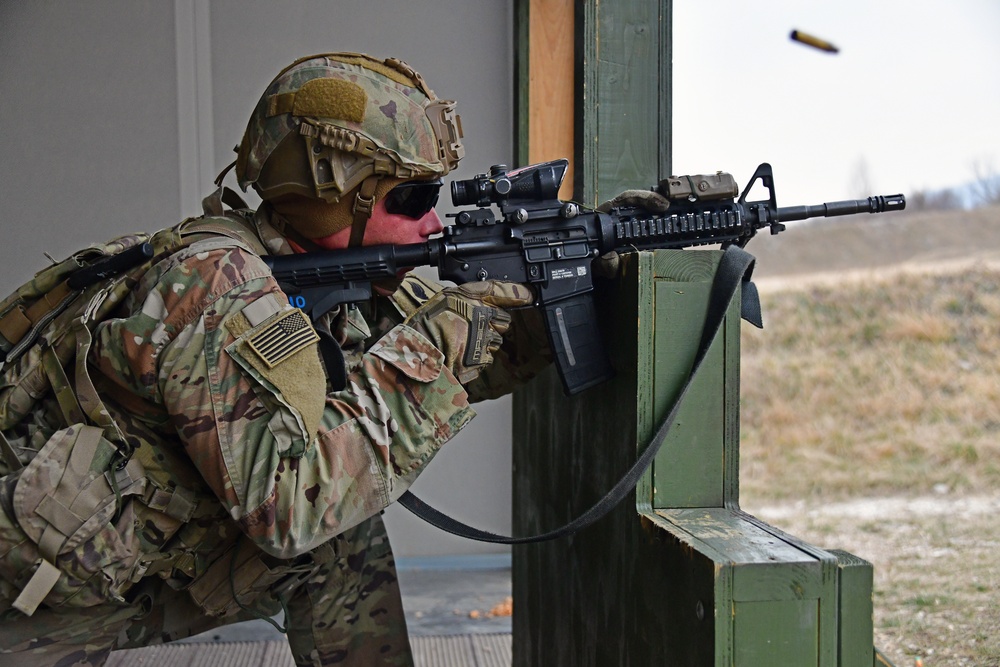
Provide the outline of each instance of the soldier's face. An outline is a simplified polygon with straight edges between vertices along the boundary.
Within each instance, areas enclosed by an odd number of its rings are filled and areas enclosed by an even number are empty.
[[[431,236],[442,231],[443,225],[434,208],[432,208],[420,217],[415,219],[403,214],[387,212],[384,199],[376,204],[372,216],[369,220],[366,228],[363,245],[394,244],[404,244],[424,242]]]
[[[407,244],[425,242],[429,237],[442,231],[443,226],[436,210],[432,208],[420,217],[415,219],[404,214],[387,212],[384,198],[376,204],[366,227],[363,245],[396,244]],[[352,229],[349,227],[327,237],[313,240],[320,246],[330,249],[347,248]]]

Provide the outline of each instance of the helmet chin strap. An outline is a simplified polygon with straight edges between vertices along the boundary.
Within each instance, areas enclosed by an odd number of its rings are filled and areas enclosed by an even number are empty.
[[[352,211],[354,216],[349,244],[349,247],[358,247],[362,245],[367,223],[373,212],[375,204],[375,192],[380,176],[370,175],[363,181],[356,195]]]

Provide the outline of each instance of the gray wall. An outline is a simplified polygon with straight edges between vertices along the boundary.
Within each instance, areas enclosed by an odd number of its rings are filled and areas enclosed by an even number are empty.
[[[438,96],[459,100],[468,153],[455,178],[467,178],[497,162],[512,163],[512,2],[440,0],[422,3],[369,0],[254,2],[231,0],[133,0],[16,2],[5,0],[0,3],[0,219],[0,292],[8,293],[46,263],[44,252],[59,260],[82,246],[133,231],[153,231],[200,212],[200,199],[212,189],[212,178],[232,160],[249,114],[265,85],[281,68],[300,56],[326,51],[355,51],[402,58],[423,74]],[[492,530],[510,530],[510,406],[506,400],[483,405],[478,419],[440,454],[414,488],[429,501]],[[385,513],[398,555],[496,553],[499,548],[451,538],[395,507]]]

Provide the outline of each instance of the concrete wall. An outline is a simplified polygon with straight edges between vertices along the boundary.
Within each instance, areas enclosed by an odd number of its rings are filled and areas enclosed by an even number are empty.
[[[299,56],[328,51],[355,51],[402,58],[421,72],[439,96],[458,100],[466,136],[467,155],[455,178],[468,178],[498,162],[513,163],[512,126],[512,2],[455,0],[415,3],[362,0],[266,2],[262,0],[107,0],[87,2],[0,2],[0,220],[0,292],[8,293],[46,263],[44,252],[59,260],[82,246],[133,231],[153,231],[200,212],[200,199],[212,189],[212,178],[233,159],[248,116],[264,87],[279,70]],[[510,403],[505,400],[483,405],[478,419],[436,459],[414,488],[427,500],[493,530],[510,530]],[[420,522],[404,510],[392,507],[386,514],[398,555],[496,553],[499,548],[452,538]]]

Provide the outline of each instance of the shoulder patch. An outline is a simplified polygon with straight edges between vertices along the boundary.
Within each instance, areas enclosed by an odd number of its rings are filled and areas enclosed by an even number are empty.
[[[246,338],[246,343],[269,368],[273,368],[293,355],[319,340],[319,336],[303,312],[297,308],[293,308]]]
[[[299,436],[285,428],[285,435],[278,438],[286,445],[285,450],[290,456],[299,456],[317,434],[324,410],[326,397],[326,376],[318,351],[319,336],[303,312],[295,307],[274,315],[256,326],[251,328],[245,310],[228,319],[226,326],[237,339],[225,350],[251,376],[277,397],[278,401],[294,411],[293,421],[300,420]]]

